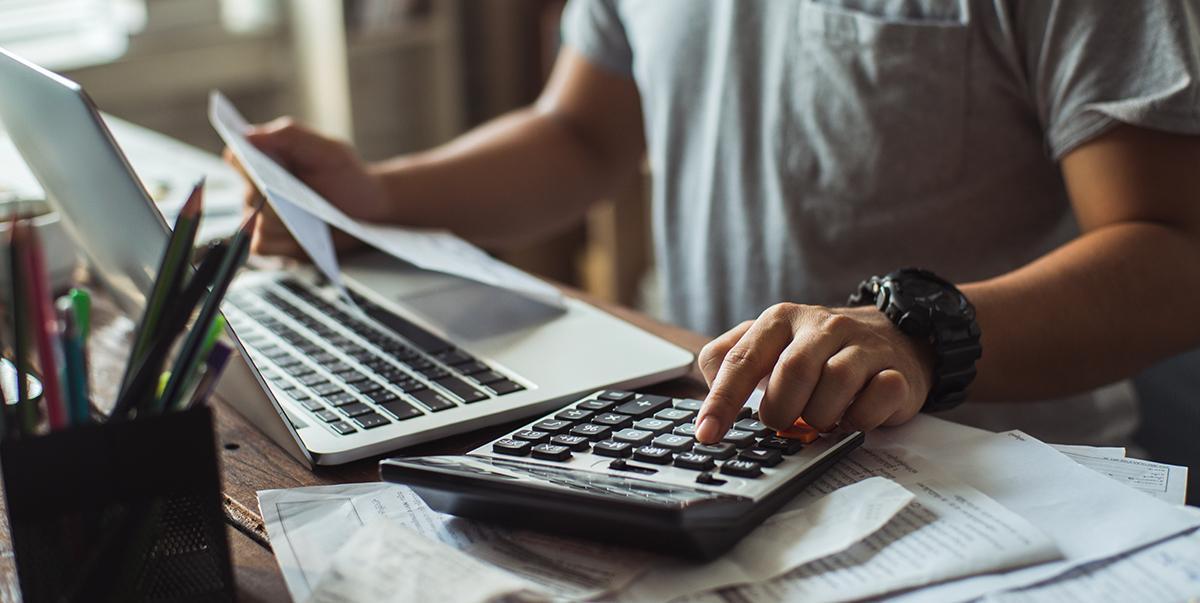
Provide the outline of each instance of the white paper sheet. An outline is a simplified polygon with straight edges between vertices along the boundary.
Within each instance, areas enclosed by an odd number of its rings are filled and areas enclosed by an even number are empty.
[[[605,545],[530,532],[504,529],[434,512],[408,487],[384,483],[367,483],[265,491],[259,492],[259,505],[286,584],[294,600],[305,600],[329,566],[333,555],[360,527],[391,523],[409,528],[425,537],[446,544],[531,582],[558,597],[572,599],[591,598],[625,585],[657,558],[649,555]]]
[[[905,426],[876,433],[874,442],[890,442],[936,459],[939,468],[979,489],[1048,534],[1063,553],[1065,559],[1013,571],[956,580],[897,597],[898,601],[965,601],[993,592],[1027,586],[1056,576],[1083,564],[1108,558],[1200,526],[1200,515],[1156,499],[1085,468],[1038,440],[1016,434],[995,434],[921,415]]]
[[[1185,504],[1187,490],[1188,468],[1184,466],[1179,466],[1127,458],[1108,458],[1079,455],[1073,452],[1064,452],[1064,454],[1081,465],[1168,503],[1179,505]]]
[[[1171,602],[1200,600],[1200,532],[1191,532],[1134,552],[1111,559],[1082,566],[1050,582],[1018,591],[1010,591],[985,597],[986,603],[1082,603]]]
[[[620,593],[620,599],[626,601],[666,601],[687,595],[733,585],[757,582],[775,577],[804,564],[844,550],[879,530],[914,499],[913,494],[891,480],[875,477],[836,490],[810,505],[774,515],[721,558],[706,564],[690,564],[666,559]]]
[[[1125,447],[1107,447],[1076,445],[1048,444],[1053,448],[1065,454],[1069,453],[1080,456],[1086,456],[1100,458],[1110,458],[1119,459],[1126,458],[1127,453]]]
[[[449,603],[477,603],[517,597],[528,592],[531,599],[543,599],[547,597],[537,595],[537,586],[512,574],[480,561],[445,544],[429,539],[414,531],[394,523],[382,522],[360,529],[337,552],[308,601],[315,603],[406,603],[414,601],[435,601]]]
[[[935,463],[895,444],[868,441],[870,445],[854,452],[801,494],[792,504],[799,506],[829,490],[873,476],[884,476],[901,484],[916,495],[916,500],[876,533],[842,553],[811,562],[775,580],[729,589],[694,599],[698,601],[735,600],[741,602],[792,600],[810,602],[840,601],[866,598],[966,575],[991,572],[1057,558],[1058,552],[1050,539],[1037,528],[972,487],[941,471]]]
[[[286,225],[310,254],[315,264],[324,272],[336,268],[336,256],[332,267],[328,265],[334,247],[327,235],[328,226],[333,226],[392,256],[424,269],[453,275],[492,286],[507,289],[539,302],[559,308],[563,307],[562,295],[555,287],[516,268],[495,259],[473,245],[445,231],[413,229],[360,222],[346,215],[245,140],[246,122],[220,93],[214,91],[210,98],[210,119],[220,135],[238,157],[259,188],[280,214]],[[313,221],[325,224],[326,235],[321,235]],[[297,217],[297,213],[308,213],[308,220]],[[300,235],[316,237],[313,241],[305,241]]]

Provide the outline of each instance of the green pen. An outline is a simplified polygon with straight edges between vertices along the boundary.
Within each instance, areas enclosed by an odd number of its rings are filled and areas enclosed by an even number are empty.
[[[71,288],[67,295],[72,305],[75,315],[76,324],[83,339],[86,342],[90,334],[91,302],[90,294],[85,290],[77,288]]]

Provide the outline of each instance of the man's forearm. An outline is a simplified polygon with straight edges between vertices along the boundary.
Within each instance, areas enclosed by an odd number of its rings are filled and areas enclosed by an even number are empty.
[[[972,399],[1001,401],[1058,397],[1117,381],[1166,356],[1193,347],[1200,336],[1200,244],[1194,236],[1169,226],[1147,222],[1125,222],[1102,227],[1087,233],[1025,267],[990,280],[960,287],[976,306],[983,335],[984,354],[978,365],[978,376],[970,391]]]
[[[458,234],[481,243],[499,245],[515,243],[550,232],[578,218],[590,202],[598,198],[630,172],[631,162],[615,162],[600,156],[577,133],[551,115],[530,107],[501,117],[441,147],[426,152],[377,164],[371,169],[381,177],[390,204],[390,220],[408,225],[449,228]]]

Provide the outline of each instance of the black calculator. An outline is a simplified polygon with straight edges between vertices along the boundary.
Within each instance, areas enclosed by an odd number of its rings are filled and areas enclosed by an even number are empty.
[[[753,405],[743,408],[735,425],[718,445],[704,445],[694,441],[694,420],[702,401],[622,391],[598,391],[464,455],[391,458],[380,462],[381,479],[412,487],[431,508],[449,514],[531,529],[581,536],[704,561],[722,554],[865,439],[858,431],[823,433],[804,427],[777,433],[759,422]]]

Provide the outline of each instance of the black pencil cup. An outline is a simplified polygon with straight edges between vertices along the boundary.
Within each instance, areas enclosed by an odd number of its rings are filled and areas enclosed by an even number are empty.
[[[0,455],[10,528],[20,587],[25,602],[60,601],[232,601],[235,596],[223,510],[211,411],[205,406],[185,411],[135,420],[85,426],[37,437],[6,441],[0,448]]]

